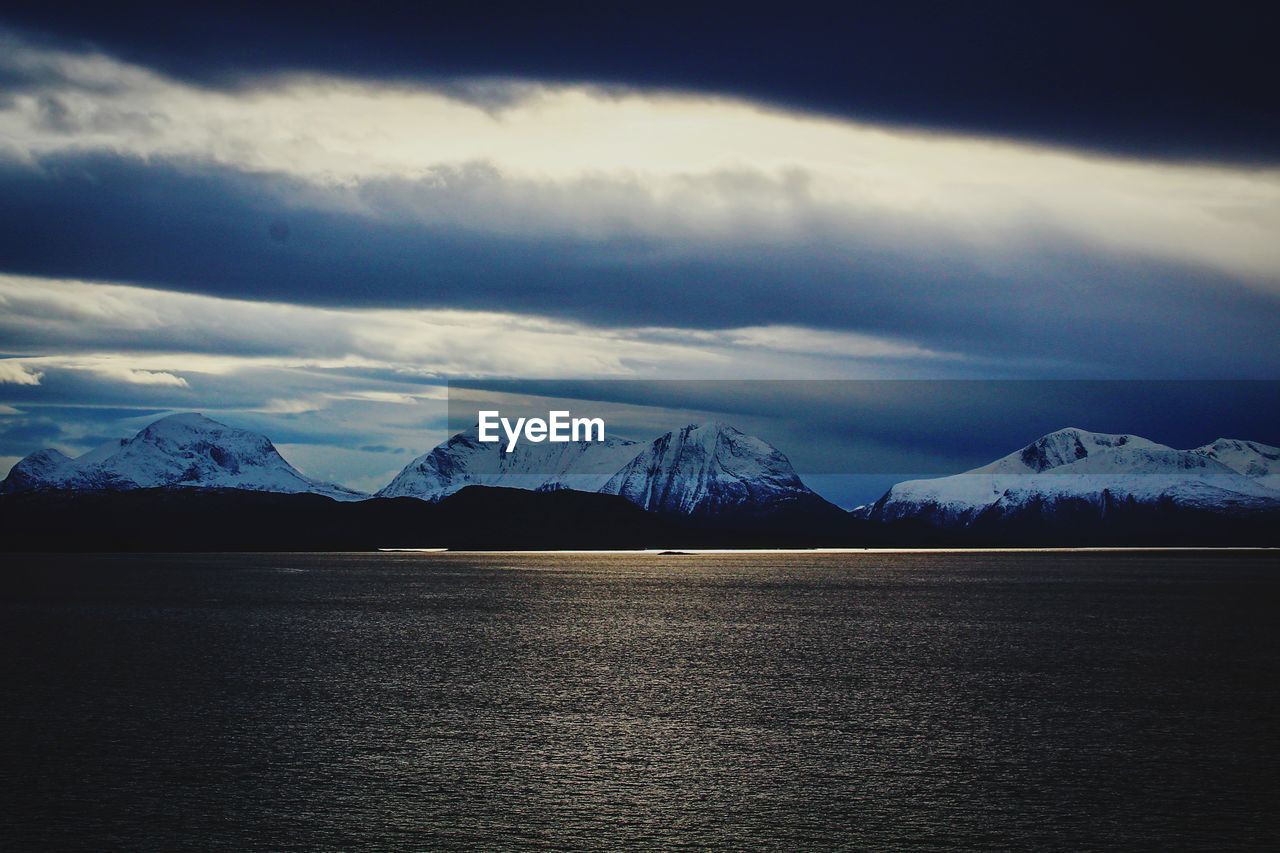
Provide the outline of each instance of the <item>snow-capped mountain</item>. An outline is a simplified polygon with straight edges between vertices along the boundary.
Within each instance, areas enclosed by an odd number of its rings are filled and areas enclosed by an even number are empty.
[[[1075,463],[1114,450],[1122,449],[1165,450],[1169,448],[1144,438],[1128,434],[1116,435],[1095,433],[1075,428],[1065,428],[1044,436],[1016,452],[976,469],[968,473],[1017,474],[1041,473],[1048,470]]]
[[[342,500],[359,500],[367,495],[336,485],[308,478],[287,462],[266,436],[227,426],[199,414],[177,414],[157,420],[129,439],[113,441],[73,459],[55,450],[42,450],[19,461],[0,486],[0,493],[43,489],[119,491],[142,488],[169,487],[226,488],[285,493],[316,493]]]
[[[1235,471],[1274,489],[1280,490],[1280,448],[1273,447],[1255,442],[1231,439],[1219,439],[1214,442],[1196,449],[1195,452],[1212,459]]]
[[[66,472],[76,462],[56,449],[45,449],[31,454],[16,463],[4,481],[0,483],[0,493],[6,493],[47,488],[61,488]]]
[[[532,490],[547,490],[565,488],[592,492],[600,490],[609,479],[639,452],[641,444],[611,437],[599,442],[520,443],[508,453],[501,442],[479,442],[477,427],[471,427],[409,463],[389,484],[376,494],[380,497],[411,497],[435,502],[469,485],[499,486]]]
[[[377,495],[381,497],[409,496],[435,501],[471,484],[542,490],[565,488],[619,495],[648,510],[687,515],[779,510],[809,506],[831,507],[803,484],[784,455],[766,442],[721,423],[687,426],[646,444],[610,438],[604,442],[522,443],[509,453],[498,443],[479,443],[476,427],[456,435],[411,463]]]
[[[620,495],[648,510],[689,515],[710,515],[761,510],[778,511],[799,503],[825,503],[801,481],[784,454],[765,441],[718,422],[683,427],[659,437],[617,473],[599,490],[605,493]]]
[[[1069,427],[1049,434],[1014,453],[979,468],[949,477],[909,481],[895,485],[877,502],[859,513],[874,521],[923,521],[939,527],[967,527],[983,521],[1031,516],[1046,518],[1069,506],[1073,514],[1087,508],[1100,517],[1118,506],[1169,505],[1179,508],[1223,512],[1260,509],[1280,509],[1280,492],[1269,485],[1267,467],[1250,461],[1274,449],[1245,442],[1243,450],[1222,442],[1192,450],[1177,450],[1137,436],[1101,434]],[[1207,451],[1224,444],[1218,451],[1243,470],[1224,463]]]

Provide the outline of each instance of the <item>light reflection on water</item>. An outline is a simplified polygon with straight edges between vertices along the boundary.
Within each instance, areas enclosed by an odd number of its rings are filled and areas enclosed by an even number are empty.
[[[689,556],[384,553],[320,555],[43,556],[10,558],[0,616],[5,693],[0,762],[4,838],[25,847],[283,849],[470,846],[989,847],[1267,846],[1280,839],[1272,808],[1280,799],[1280,619],[1280,568],[1272,555],[1100,554],[706,554]]]

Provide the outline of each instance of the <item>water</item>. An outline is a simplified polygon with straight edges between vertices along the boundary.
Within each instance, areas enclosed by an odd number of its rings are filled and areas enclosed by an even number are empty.
[[[1276,848],[1280,832],[1280,565],[1273,555],[1068,554],[622,555],[315,554],[6,557],[0,618],[3,714],[0,724],[0,847],[52,849],[253,849],[507,847],[968,848]]]

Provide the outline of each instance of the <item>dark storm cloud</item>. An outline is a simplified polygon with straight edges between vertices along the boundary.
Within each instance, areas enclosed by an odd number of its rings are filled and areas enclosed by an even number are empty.
[[[0,166],[0,271],[44,276],[127,282],[229,297],[324,305],[435,307],[501,310],[571,318],[606,326],[721,329],[770,323],[896,335],[937,350],[993,359],[1020,359],[1039,375],[1275,376],[1280,358],[1271,345],[1280,313],[1276,298],[1219,274],[1085,248],[1051,234],[1029,249],[980,257],[939,235],[921,234],[918,242],[894,248],[872,233],[794,242],[758,241],[749,233],[728,240],[690,241],[658,235],[584,236],[554,229],[522,236],[403,216],[395,206],[381,216],[394,184],[385,182],[359,194],[360,213],[286,178],[102,156],[49,159],[38,169],[22,165]],[[462,203],[470,188],[436,201],[445,206]],[[417,194],[435,192],[430,185],[418,185]]]
[[[448,5],[377,2],[311,4],[123,2],[70,10],[55,3],[8,3],[0,21],[67,42],[87,43],[175,75],[210,85],[234,85],[247,74],[296,70],[435,82],[458,76],[495,76],[670,88],[736,94],[792,107],[893,123],[1018,137],[1144,155],[1275,162],[1280,155],[1280,114],[1275,110],[1270,25],[1265,4],[1028,3],[990,2],[947,4],[919,1],[875,4],[792,3],[783,7],[734,3],[555,4],[497,3]]]

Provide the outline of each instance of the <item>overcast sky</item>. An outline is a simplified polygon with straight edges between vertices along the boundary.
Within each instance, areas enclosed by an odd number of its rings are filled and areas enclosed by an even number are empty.
[[[374,3],[326,5],[305,18],[256,6],[128,3],[81,16],[21,2],[0,15],[0,471],[44,445],[79,453],[172,411],[194,410],[269,434],[306,473],[367,489],[383,485],[401,466],[445,437],[443,383],[452,377],[1280,379],[1280,136],[1255,12],[1217,8],[1213,20],[1081,4],[1032,13],[1022,4],[977,4],[943,14],[932,4],[824,17],[799,5],[767,18],[713,4],[691,11],[646,4],[645,10],[485,6],[485,14],[420,12]]]

